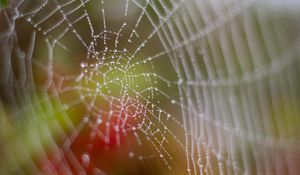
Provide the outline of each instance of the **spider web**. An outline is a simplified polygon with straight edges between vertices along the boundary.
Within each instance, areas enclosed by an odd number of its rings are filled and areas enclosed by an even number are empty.
[[[103,156],[95,153],[101,147],[106,150],[116,147],[127,148],[128,157],[143,160],[158,157],[167,168],[171,169],[172,159],[173,157],[166,147],[174,142],[181,147],[185,145],[173,129],[184,131],[182,122],[166,110],[160,107],[160,100],[171,100],[170,96],[159,87],[171,88],[174,83],[153,72],[154,64],[149,62],[160,55],[155,55],[144,56],[139,55],[143,47],[155,36],[158,29],[154,27],[152,21],[146,14],[147,8],[153,6],[153,2],[142,2],[128,1],[122,4],[123,11],[119,17],[132,15],[132,11],[139,16],[135,22],[124,20],[116,30],[110,28],[111,24],[105,8],[109,8],[109,1],[106,7],[104,1],[54,1],[41,1],[35,6],[26,1],[20,1],[16,6],[16,16],[30,25],[35,30],[31,37],[34,56],[28,62],[34,66],[34,74],[42,77],[31,75],[38,94],[42,96],[27,100],[32,101],[32,106],[40,110],[33,116],[39,116],[31,125],[42,125],[50,141],[51,149],[55,156],[48,156],[43,141],[39,141],[39,135],[31,133],[31,138],[41,146],[40,150],[43,154],[43,166],[42,172],[64,174],[73,173],[77,174],[104,173],[99,167],[92,167],[94,157]],[[77,60],[70,60],[79,63],[76,68],[81,71],[67,75],[62,75],[57,68],[60,55],[73,53],[75,50],[79,50],[76,54],[84,55]],[[145,38],[138,40],[143,37],[138,34],[141,21],[146,21],[146,25],[151,28]],[[77,44],[75,49],[68,45],[69,41],[64,41],[65,37]],[[40,172],[39,166],[32,161],[33,171]],[[79,116],[70,114],[73,109],[83,113]],[[87,9],[96,10],[96,16],[89,13]],[[42,54],[37,51],[46,48]],[[132,27],[128,27],[127,23],[131,23]],[[20,115],[25,111],[21,111],[16,115]],[[42,120],[39,115],[46,116]],[[8,161],[8,165],[15,164]],[[61,137],[60,141],[55,137]],[[29,158],[32,150],[29,150]],[[19,160],[20,164],[25,160]],[[133,5],[134,10],[130,10]],[[67,96],[72,96],[71,100]],[[133,146],[135,143],[138,147]]]
[[[29,40],[31,44],[26,54],[15,48],[16,57],[24,57],[26,69],[12,75],[8,69],[2,74],[8,87],[14,87],[18,89],[6,94],[7,98],[19,119],[25,112],[27,117],[17,124],[29,123],[34,129],[30,129],[28,136],[36,145],[23,148],[22,158],[14,158],[19,152],[8,151],[5,155],[7,161],[0,170],[5,174],[29,171],[23,167],[26,159],[30,171],[64,174],[72,173],[77,174],[102,174],[106,173],[102,168],[92,166],[94,158],[101,155],[94,152],[99,145],[108,150],[114,147],[124,148],[128,158],[146,161],[158,158],[165,167],[176,173],[175,159],[177,155],[170,149],[176,145],[185,152],[186,164],[178,168],[185,169],[188,174],[296,174],[300,169],[296,167],[299,162],[299,103],[299,60],[298,56],[299,45],[297,12],[287,5],[277,6],[276,1],[261,3],[254,1],[233,1],[223,2],[216,0],[209,1],[175,0],[131,0],[121,1],[89,0],[43,0],[34,5],[27,0],[15,3],[15,19],[28,24],[34,31]],[[42,170],[31,155],[34,150],[39,150],[46,165]],[[25,140],[21,138],[11,141],[17,151]],[[73,67],[58,67],[63,60],[78,64]],[[46,155],[49,148],[54,156]],[[45,141],[50,147],[45,149]],[[83,144],[81,142],[83,138],[87,138]],[[17,63],[21,68],[24,63]],[[85,145],[79,148],[75,145]]]

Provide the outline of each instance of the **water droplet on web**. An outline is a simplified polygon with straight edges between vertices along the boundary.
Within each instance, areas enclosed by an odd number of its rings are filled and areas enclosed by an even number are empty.
[[[89,120],[89,118],[88,117],[84,117],[83,122],[87,123]]]
[[[179,85],[183,83],[183,80],[181,79],[179,79],[178,82]]]
[[[115,125],[114,128],[116,132],[119,132],[120,130],[118,125]]]
[[[129,158],[133,158],[134,157],[134,153],[132,152],[131,152],[128,154]]]
[[[97,124],[101,124],[103,122],[102,119],[98,118],[97,120]]]
[[[83,166],[88,167],[90,162],[90,156],[86,153],[84,153],[84,155],[83,153],[81,157]]]
[[[168,120],[171,116],[171,114],[167,114],[167,115]]]
[[[83,68],[87,66],[86,65],[83,61],[80,65],[82,69]]]

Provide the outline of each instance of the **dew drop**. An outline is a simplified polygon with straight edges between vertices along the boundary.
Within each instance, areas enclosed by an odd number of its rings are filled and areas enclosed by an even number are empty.
[[[131,152],[128,154],[129,158],[133,158],[134,157],[134,153],[132,152]]]

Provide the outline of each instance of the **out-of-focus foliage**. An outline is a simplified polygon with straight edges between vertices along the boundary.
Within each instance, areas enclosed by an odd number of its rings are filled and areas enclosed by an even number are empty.
[[[45,0],[38,1],[15,0],[0,13],[0,94],[1,98],[0,113],[0,174],[93,174],[97,175],[110,174],[222,174],[299,174],[300,153],[300,89],[299,70],[300,33],[299,2],[295,0],[282,1],[278,0],[233,0],[229,1],[213,0]],[[6,7],[8,2],[2,1],[1,7]]]
[[[4,7],[8,4],[8,0],[0,0],[0,8]]]

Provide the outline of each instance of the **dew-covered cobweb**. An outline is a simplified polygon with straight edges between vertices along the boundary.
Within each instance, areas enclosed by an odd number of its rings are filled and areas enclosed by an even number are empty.
[[[112,159],[100,157],[110,156],[112,150],[118,149],[124,163],[133,160],[139,164],[155,162],[162,167],[163,171],[150,168],[143,174],[177,174],[295,174],[299,173],[300,152],[299,148],[300,124],[299,38],[298,2],[290,0],[285,3],[277,1],[260,2],[248,0],[97,0],[42,0],[34,2],[25,0],[11,2],[8,10],[2,12],[1,26],[8,26],[0,33],[1,45],[1,97],[6,113],[1,114],[3,129],[1,149],[0,174],[111,174],[106,166],[116,167],[120,166]]]

